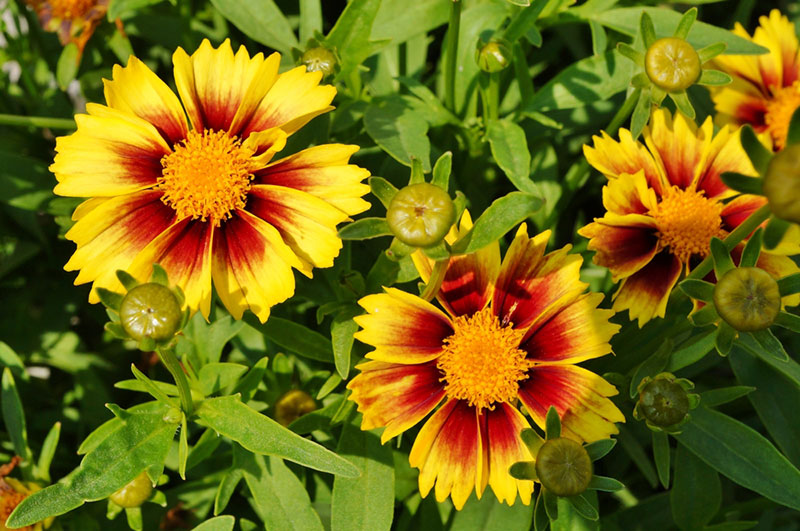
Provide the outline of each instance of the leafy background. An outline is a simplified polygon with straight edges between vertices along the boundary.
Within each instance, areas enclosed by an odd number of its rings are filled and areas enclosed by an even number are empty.
[[[506,229],[525,217],[536,230],[552,229],[554,248],[570,242],[584,255],[586,243],[574,231],[600,213],[601,176],[589,171],[580,147],[607,125],[622,104],[635,66],[613,50],[617,42],[632,42],[643,6],[652,14],[659,34],[670,34],[685,7],[699,4],[701,20],[688,39],[696,45],[725,40],[732,52],[753,53],[752,46],[724,31],[738,21],[752,31],[758,16],[777,6],[794,21],[800,14],[795,2],[685,2],[673,5],[607,0],[539,0],[524,8],[505,0],[464,0],[457,50],[454,100],[446,105],[444,70],[450,0],[418,0],[412,3],[383,0],[218,0],[204,1],[112,0],[108,19],[120,19],[124,34],[113,23],[101,23],[77,68],[52,34],[42,32],[33,13],[19,0],[0,1],[1,114],[70,119],[88,101],[103,102],[101,79],[133,52],[170,84],[172,51],[180,45],[191,53],[204,38],[245,45],[250,52],[281,51],[283,69],[290,68],[311,37],[337,49],[340,60],[335,111],[318,118],[291,138],[285,153],[331,141],[359,144],[354,162],[399,187],[407,182],[412,157],[420,160],[426,173],[444,152],[452,152],[451,190],[460,190],[474,215],[485,211],[492,202],[518,191],[545,199],[542,209],[522,206],[498,224]],[[396,263],[385,256],[388,238],[361,239],[368,231],[347,242],[334,267],[316,272],[313,281],[298,275],[296,297],[277,307],[265,326],[250,317],[235,323],[219,305],[208,322],[195,315],[181,340],[178,351],[208,368],[210,393],[230,391],[250,366],[261,377],[248,405],[272,417],[277,398],[290,389],[303,389],[316,398],[319,409],[295,421],[289,428],[350,459],[362,472],[360,479],[335,478],[270,456],[254,455],[192,424],[185,434],[190,446],[186,482],[178,478],[179,439],[166,447],[166,504],[189,528],[213,516],[215,504],[246,530],[265,525],[270,529],[528,529],[533,507],[499,505],[489,491],[457,513],[449,503],[420,498],[407,456],[417,428],[382,447],[375,433],[360,431],[354,405],[345,399],[345,381],[368,349],[352,339],[357,298],[391,283],[415,292],[417,275],[408,259]],[[736,347],[727,360],[716,355],[707,329],[691,329],[685,304],[640,330],[623,315],[615,318],[624,328],[613,340],[616,356],[587,364],[596,373],[611,373],[621,392],[617,402],[629,421],[620,428],[617,448],[597,466],[600,473],[620,479],[628,488],[615,495],[600,495],[600,522],[585,521],[564,503],[553,529],[798,529],[800,502],[800,418],[800,366],[794,360],[781,364],[756,344]],[[131,362],[153,379],[170,380],[154,358],[104,334],[105,309],[87,303],[88,286],[72,286],[75,275],[62,269],[75,247],[63,238],[77,200],[52,196],[51,164],[55,137],[69,129],[0,125],[0,361],[6,368],[1,402],[7,431],[0,446],[0,462],[20,452],[19,397],[27,418],[27,444],[38,457],[54,424],[60,422],[60,440],[48,472],[54,481],[68,474],[81,460],[75,452],[94,429],[112,418],[106,402],[129,408],[145,400],[130,373]],[[632,393],[640,379],[664,369],[695,381],[704,402],[682,434],[664,443],[631,417]],[[515,44],[517,63],[499,74],[501,97],[497,117],[485,114],[479,96],[480,73],[474,59],[477,40],[502,35]],[[107,521],[105,503],[89,503],[57,521],[65,530],[126,529],[125,518]],[[586,257],[583,277],[595,291],[613,292],[610,276]],[[701,121],[714,111],[706,91],[694,86],[691,95]],[[144,529],[156,529],[168,509],[145,505]],[[364,217],[382,217],[386,209],[372,196],[373,207]],[[676,347],[667,357],[656,354],[668,336]],[[797,351],[798,339],[780,336],[790,355]],[[207,523],[226,530],[232,523],[228,518]]]

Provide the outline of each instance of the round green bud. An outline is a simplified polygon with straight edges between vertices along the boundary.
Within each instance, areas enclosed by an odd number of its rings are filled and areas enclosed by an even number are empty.
[[[133,480],[110,496],[109,499],[119,506],[125,508],[133,508],[140,507],[143,503],[149,499],[154,489],[151,481],[146,472],[143,472]]]
[[[317,409],[316,401],[306,392],[302,390],[293,389],[282,395],[275,403],[275,416],[277,421],[283,426],[287,426],[300,417]]]
[[[456,211],[454,203],[446,191],[437,186],[427,183],[418,183],[403,188],[396,193],[389,206],[386,218],[392,232],[397,239],[406,244],[415,247],[431,247],[437,245],[445,236],[454,222]]]
[[[154,283],[145,283],[137,286],[130,290],[124,297],[121,303],[119,313],[122,327],[129,336],[137,341],[149,337],[156,341],[165,341],[171,339],[178,330],[182,319],[181,307],[176,297],[170,289],[160,284]]]
[[[328,76],[334,73],[334,69],[336,65],[337,61],[333,52],[323,47],[315,47],[304,52],[301,58],[301,62],[305,65],[308,72],[312,72],[317,71],[322,72],[323,76]]]
[[[646,51],[645,62],[645,70],[648,77],[654,85],[668,92],[679,92],[687,89],[697,81],[702,73],[700,59],[696,51],[686,40],[674,37],[669,37],[656,40]]]
[[[686,390],[670,378],[656,378],[647,384],[640,392],[638,407],[640,414],[653,425],[660,427],[667,427],[675,425],[684,420],[690,408],[690,402]]]
[[[511,50],[505,42],[501,41],[492,41],[479,48],[476,52],[476,60],[479,67],[482,71],[490,73],[498,72],[508,67],[511,61],[512,55]]]
[[[772,325],[781,309],[781,298],[777,282],[770,274],[761,269],[753,267],[744,267],[729,270],[717,282],[714,288],[713,298],[716,309],[719,314],[730,326],[739,331],[749,332],[763,330]]]
[[[800,223],[800,144],[792,144],[775,154],[769,164],[763,180],[763,193],[768,200],[770,208],[774,215],[779,218],[796,223]]]
[[[544,488],[559,496],[574,496],[582,493],[587,489],[593,474],[592,463],[588,453],[580,443],[567,438],[561,437],[545,441],[537,454],[535,467],[538,478]]]

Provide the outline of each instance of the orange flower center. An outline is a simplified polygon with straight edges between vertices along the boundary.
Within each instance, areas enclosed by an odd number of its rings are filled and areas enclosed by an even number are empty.
[[[0,486],[0,529],[6,529],[4,525],[9,516],[16,508],[27,496],[27,494],[18,492],[15,490],[4,481],[2,481],[2,486]],[[26,531],[34,528],[31,526],[26,526],[21,529],[21,531]]]
[[[471,316],[459,316],[454,321],[455,329],[454,334],[444,340],[443,354],[437,359],[437,366],[444,373],[445,389],[449,397],[468,401],[470,406],[493,409],[495,402],[510,402],[516,398],[520,382],[528,377],[527,370],[532,364],[526,358],[526,352],[518,348],[525,331],[514,329],[510,326],[502,326],[488,307]]]
[[[669,247],[670,252],[686,264],[692,255],[706,257],[709,253],[709,242],[712,237],[722,235],[721,222],[722,204],[715,200],[706,198],[703,191],[696,191],[693,187],[684,190],[674,186],[664,194],[661,201],[649,213],[656,221],[659,239],[662,247]]]
[[[83,17],[96,4],[96,0],[49,0],[53,17],[59,19],[64,19],[68,20]]]
[[[765,121],[775,143],[776,148],[780,150],[785,146],[790,122],[793,115],[800,105],[800,82],[795,82],[792,86],[779,89],[774,95],[772,99],[767,101],[767,108]]]
[[[250,172],[250,159],[252,152],[242,147],[239,140],[231,137],[226,132],[205,130],[201,133],[192,130],[181,145],[176,145],[173,153],[164,156],[161,161],[163,173],[158,179],[158,188],[163,192],[162,201],[174,209],[180,220],[187,217],[209,221],[218,227],[222,220],[230,218],[233,210],[244,208],[253,176]]]

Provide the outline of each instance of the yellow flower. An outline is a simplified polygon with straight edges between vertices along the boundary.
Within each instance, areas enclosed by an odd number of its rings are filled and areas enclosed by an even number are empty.
[[[80,271],[75,284],[93,282],[93,287],[121,291],[115,271],[123,268],[141,281],[149,277],[153,264],[158,262],[185,292],[187,305],[209,316],[212,282],[221,301],[236,319],[248,308],[265,322],[271,307],[294,294],[293,267],[311,278],[313,267],[330,267],[342,246],[335,226],[370,206],[361,198],[370,188],[361,182],[370,173],[347,162],[358,146],[334,144],[315,146],[274,162],[270,159],[285,146],[286,138],[319,114],[329,111],[336,88],[318,85],[322,74],[299,67],[278,75],[279,54],[250,56],[242,46],[235,55],[228,40],[215,50],[206,39],[191,57],[180,47],[173,55],[175,79],[180,99],[143,63],[133,56],[126,67],[114,66],[112,80],[104,80],[107,105],[87,104],[87,114],[76,116],[77,132],[57,140],[55,161],[50,168],[59,182],[54,191],[59,195],[89,198],[72,214],[76,223],[66,235],[78,248],[64,269]],[[96,289],[91,290],[90,302],[97,302]]]
[[[456,509],[461,509],[474,490],[480,499],[488,484],[498,499],[512,505],[518,495],[525,505],[531,501],[534,482],[514,479],[508,472],[512,463],[534,459],[519,434],[530,425],[522,409],[542,428],[549,408],[553,405],[563,420],[563,435],[576,441],[596,441],[618,432],[614,422],[624,422],[624,416],[607,397],[618,394],[613,384],[575,364],[611,353],[609,341],[619,327],[607,321],[614,312],[597,308],[604,296],[585,292],[587,285],[579,280],[581,256],[568,253],[569,246],[546,254],[549,231],[530,238],[523,224],[501,262],[497,241],[474,254],[451,257],[438,296],[442,310],[417,296],[392,288],[363,298],[358,302],[368,313],[355,319],[363,329],[355,337],[375,348],[357,368],[362,372],[347,384],[362,416],[362,430],[384,427],[382,443],[406,431],[432,413],[418,433],[409,457],[411,465],[419,469],[419,490],[424,498],[433,488],[438,502],[450,496]],[[424,281],[428,281],[434,264],[419,250],[412,257]],[[466,212],[460,224],[461,236],[473,226]],[[454,241],[458,234],[452,229],[447,241]]]
[[[594,262],[609,269],[615,281],[622,281],[615,295],[614,310],[629,310],[630,319],[638,319],[640,326],[656,316],[664,317],[670,292],[683,273],[691,269],[710,253],[709,243],[712,237],[723,238],[766,202],[763,196],[737,194],[722,182],[719,175],[728,171],[752,176],[756,172],[740,144],[738,129],[726,126],[715,135],[709,118],[699,127],[680,113],[674,117],[663,108],[653,112],[650,124],[644,131],[645,146],[633,139],[629,131],[621,129],[619,143],[606,135],[594,138],[594,147],[584,146],[584,153],[589,163],[610,180],[603,192],[603,203],[608,213],[578,231],[581,235],[590,239],[588,249],[596,251]],[[758,265],[781,276],[799,270],[789,257],[763,252]],[[798,252],[796,243],[786,243],[782,252]],[[740,247],[732,251],[738,256],[742,252]]]
[[[48,31],[57,33],[62,46],[74,41],[81,52],[97,26],[104,18],[108,8],[109,0],[25,0],[33,8],[39,17],[42,28]]]
[[[751,37],[741,25],[737,24],[734,33],[768,49],[769,53],[761,55],[725,55],[715,59],[716,66],[734,77],[730,85],[712,89],[712,99],[718,114],[717,119],[720,124],[734,123],[740,125],[749,124],[758,132],[768,132],[776,149],[782,149],[785,145],[789,122],[794,112],[800,105],[800,48],[794,25],[777,10],[772,10],[769,15],[760,17],[760,25]]]

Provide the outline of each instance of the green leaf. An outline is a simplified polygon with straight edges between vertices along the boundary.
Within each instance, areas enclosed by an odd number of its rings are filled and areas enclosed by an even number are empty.
[[[649,48],[654,43],[657,38],[655,33],[655,29],[653,21],[650,15],[645,10],[641,14],[639,21],[639,33],[641,34],[645,48]]]
[[[800,509],[800,471],[765,438],[753,429],[742,423],[721,413],[701,406],[691,412],[692,420],[682,427],[683,432],[674,436],[693,453],[715,469],[733,481],[769,499],[797,510]]]
[[[33,457],[30,449],[28,445],[25,414],[24,409],[17,390],[14,378],[10,369],[7,367],[3,370],[2,381],[2,391],[0,394],[0,399],[2,402],[2,410],[6,431],[13,444],[14,452],[21,457],[24,467],[31,467]]]
[[[691,530],[700,529],[711,520],[720,508],[722,495],[720,479],[716,471],[696,456],[684,446],[679,444],[676,452],[675,475],[674,485],[670,492],[670,497],[673,519],[681,530]]]
[[[36,492],[24,499],[11,515],[7,523],[9,527],[21,527],[33,524],[49,517],[63,514],[89,501],[104,499],[139,475],[143,470],[147,470],[150,477],[160,474],[178,424],[164,420],[168,408],[161,404],[154,411],[145,413],[125,411],[124,421],[118,419],[117,428],[83,459],[79,467],[61,482]]]
[[[781,342],[778,340],[770,329],[766,329],[753,332],[749,334],[763,347],[763,351],[768,353],[778,361],[782,362],[786,362],[790,360],[788,353],[785,350]]]
[[[388,209],[395,194],[397,193],[398,189],[388,181],[380,177],[372,176],[368,180],[372,193],[377,197],[384,207]]]
[[[259,323],[257,318],[251,314],[245,314],[244,321],[251,325],[279,346],[303,357],[319,361],[330,363],[334,362],[332,347],[330,341],[321,334],[297,323],[284,319],[272,316],[263,324]]]
[[[364,126],[370,137],[388,154],[400,163],[410,167],[413,158],[419,159],[423,164],[424,172],[430,171],[430,142],[427,135],[429,126],[425,116],[417,110],[409,101],[408,97],[394,95],[386,97],[375,99],[364,114]]]
[[[421,35],[446,23],[449,15],[449,4],[436,0],[418,0],[414,2],[413,9],[403,2],[381,2],[372,27],[371,38],[376,39],[391,39],[393,45],[407,41],[413,37]]]
[[[139,381],[147,392],[156,399],[168,406],[177,407],[178,403],[173,399],[169,398],[163,390],[157,386],[156,382],[154,382],[136,368],[135,364],[131,364],[131,370],[136,379]]]
[[[486,492],[480,500],[472,495],[462,509],[454,514],[449,531],[491,531],[495,530],[510,531],[527,531],[530,527],[533,514],[533,505],[523,505],[518,499],[512,507],[498,502],[492,494]]]
[[[681,14],[669,9],[645,7],[632,7],[607,10],[590,14],[590,18],[599,22],[605,26],[635,38],[639,31],[639,23],[642,13],[647,13],[654,23],[655,38],[671,37],[682,16]],[[723,42],[727,44],[727,54],[758,54],[767,53],[766,49],[747,39],[738,36],[727,30],[701,22],[697,22],[692,25],[687,40],[696,49],[700,49],[708,45]]]
[[[76,43],[71,42],[63,48],[58,60],[56,71],[56,79],[60,88],[65,91],[68,86],[76,77],[81,61],[81,53]]]
[[[189,450],[188,445],[188,430],[187,419],[185,413],[181,412],[181,422],[179,438],[178,469],[180,477],[184,480],[186,479],[185,474],[186,474],[187,462]]]
[[[601,439],[588,444],[584,447],[592,461],[596,461],[602,458],[610,452],[615,447],[616,443],[616,439]]]
[[[367,217],[355,221],[341,227],[338,232],[339,237],[343,240],[363,240],[386,236],[391,236],[393,234],[385,218],[371,217]]]
[[[511,120],[506,119],[502,120],[491,120],[488,124],[486,133],[494,160],[518,190],[535,195],[539,191],[530,177],[531,163],[531,158],[524,130]]]
[[[164,0],[114,0],[110,2],[107,14],[107,18],[109,22],[114,22],[116,19],[126,15],[130,15],[141,8],[160,3]]]
[[[187,458],[186,469],[189,470],[203,461],[211,455],[212,455],[222,441],[212,429],[206,429],[198,440],[190,450]]]
[[[757,195],[762,195],[762,179],[733,172],[723,172],[721,175],[721,180],[730,188],[739,192]]]
[[[344,427],[337,449],[338,454],[348,458],[360,471],[360,476],[352,479],[337,476],[334,480],[331,507],[331,531],[344,530],[362,530],[389,529],[392,522],[394,509],[394,464],[390,445],[381,445],[379,436],[369,431],[363,431],[357,426],[347,423]]]
[[[764,175],[773,156],[772,151],[765,147],[758,138],[754,130],[748,125],[742,126],[740,137],[742,146],[750,159],[755,169],[759,175]]]
[[[586,499],[583,495],[579,495],[566,498],[578,514],[583,518],[594,521],[599,519],[599,514],[596,508],[589,502]]]
[[[710,351],[714,349],[716,330],[709,330],[696,335],[688,339],[677,348],[673,352],[665,369],[668,372],[675,372],[696,362],[704,358]]]
[[[535,501],[533,525],[535,531],[544,531],[548,528],[550,523],[544,507],[544,493],[543,489],[539,489],[538,495],[536,496]]]
[[[654,489],[658,483],[657,473],[654,467],[644,449],[633,434],[625,426],[619,426],[619,433],[617,439],[622,448],[636,465],[639,469],[646,480]]]
[[[757,357],[766,363],[792,381],[794,385],[800,387],[800,365],[792,359],[786,360],[781,360],[777,358],[771,353],[765,350],[763,346],[759,343],[749,334],[742,334],[735,346],[737,348],[743,348],[748,352]]]
[[[339,312],[334,318],[331,324],[331,341],[333,349],[335,365],[338,372],[342,379],[346,379],[349,373],[350,367],[351,354],[354,341],[354,335],[358,330],[358,325],[352,318],[364,312],[360,307],[353,307]]]
[[[201,368],[198,374],[200,389],[204,396],[210,395],[224,389],[237,382],[242,375],[248,370],[248,367],[240,364],[223,362],[225,363],[208,363]]]
[[[191,531],[233,531],[235,523],[235,517],[228,515],[224,515],[222,516],[218,516],[207,520],[196,527]]]
[[[245,403],[251,399],[263,379],[267,369],[269,358],[265,356],[260,359],[256,362],[244,378],[239,381],[234,389],[234,393],[240,393],[242,396],[242,401]]]
[[[36,466],[36,477],[48,485],[51,481],[49,469],[56,451],[60,437],[61,426],[61,422],[56,422],[48,433],[43,443],[38,462]]]
[[[494,201],[475,222],[472,229],[453,244],[452,249],[453,254],[468,254],[476,251],[496,241],[521,222],[541,208],[543,201],[538,197],[522,192],[512,192]]]
[[[673,342],[667,337],[659,348],[649,357],[638,366],[632,377],[629,390],[629,394],[630,398],[635,398],[638,393],[638,387],[641,381],[646,377],[654,377],[666,367],[673,349]]]
[[[199,424],[213,429],[219,433],[237,442],[247,449],[255,453],[277,456],[316,470],[349,477],[357,477],[359,471],[355,466],[323,447],[290,431],[271,419],[257,412],[241,402],[237,396],[224,396],[205,400],[198,407],[196,412]]]
[[[235,26],[249,37],[258,42],[281,52],[286,55],[291,55],[291,48],[299,45],[289,22],[273,0],[211,0],[211,2],[218,11]]]
[[[692,298],[708,302],[713,300],[714,284],[703,280],[695,279],[687,279],[679,283],[680,289],[687,295]]]
[[[587,491],[580,496],[587,503],[582,506],[580,512],[573,502],[572,498],[555,497],[558,510],[558,518],[550,523],[550,531],[595,531],[600,529],[598,522],[594,520],[584,517],[581,511],[585,511],[591,514],[592,510],[597,511],[597,496],[595,491]]]
[[[703,531],[743,531],[754,528],[758,525],[758,521],[729,521],[711,525],[708,525],[703,528]]]
[[[227,315],[210,324],[208,324],[198,312],[189,323],[184,331],[185,336],[190,339],[200,362],[198,365],[219,362],[225,345],[242,330],[244,323]]]
[[[300,529],[312,531],[320,531],[324,530],[319,516],[313,508],[306,487],[283,462],[280,458],[273,456],[267,457],[260,455],[255,455],[235,446],[234,453],[234,466],[242,470],[243,476],[252,496],[253,507],[268,529]]]
[[[606,51],[608,40],[606,32],[604,28],[597,22],[592,19],[589,23],[591,34],[593,55],[600,55]]]
[[[414,108],[425,115],[427,121],[433,127],[443,126],[449,124],[461,127],[461,123],[460,119],[447,109],[438,97],[427,87],[414,78],[404,77],[399,77],[398,80],[412,94],[419,100],[414,102]]]
[[[108,437],[122,426],[122,422],[119,418],[115,417],[98,426],[92,433],[91,432],[77,450],[78,455],[82,455],[87,454],[93,451]],[[154,414],[159,413],[163,415],[166,411],[163,403],[156,401],[151,401],[133,406],[127,410],[131,413],[147,413]]]
[[[665,489],[669,489],[670,475],[670,454],[669,437],[664,431],[654,431],[652,434],[652,441],[654,460],[660,482]]]
[[[321,0],[300,0],[299,5],[300,12],[299,31],[299,39],[301,43],[305,43],[310,39],[318,32],[322,33],[323,25],[323,21]]]
[[[237,466],[233,466],[225,475],[219,484],[215,494],[214,507],[214,514],[216,515],[225,510],[227,506],[239,483],[243,479],[244,471]]]
[[[700,403],[704,406],[708,408],[714,407],[728,403],[753,392],[757,388],[748,386],[732,386],[706,391],[700,394]]]
[[[800,334],[800,316],[783,311],[781,311],[776,318],[774,324],[793,331]]]
[[[21,358],[4,342],[0,340],[0,365],[10,369],[16,378],[19,378],[26,381],[28,380],[28,376]]]
[[[389,39],[374,41],[370,39],[373,24],[381,4],[381,0],[352,0],[347,5],[326,38],[324,44],[337,50],[338,55],[341,59],[341,69],[336,79],[344,79],[365,60],[389,43]]]
[[[800,387],[776,369],[742,349],[734,348],[728,358],[737,380],[748,389],[753,390],[748,397],[767,431],[786,457],[796,466],[800,466],[800,447],[797,443],[800,439],[800,423],[797,416],[797,407],[800,402]]]
[[[631,118],[631,133],[634,139],[638,138],[650,120],[652,107],[652,98],[650,88],[639,91],[639,96]]]
[[[603,54],[582,59],[564,69],[537,91],[525,107],[525,111],[568,109],[579,107],[602,100],[606,100],[623,91],[629,86],[635,65],[614,49]]]

